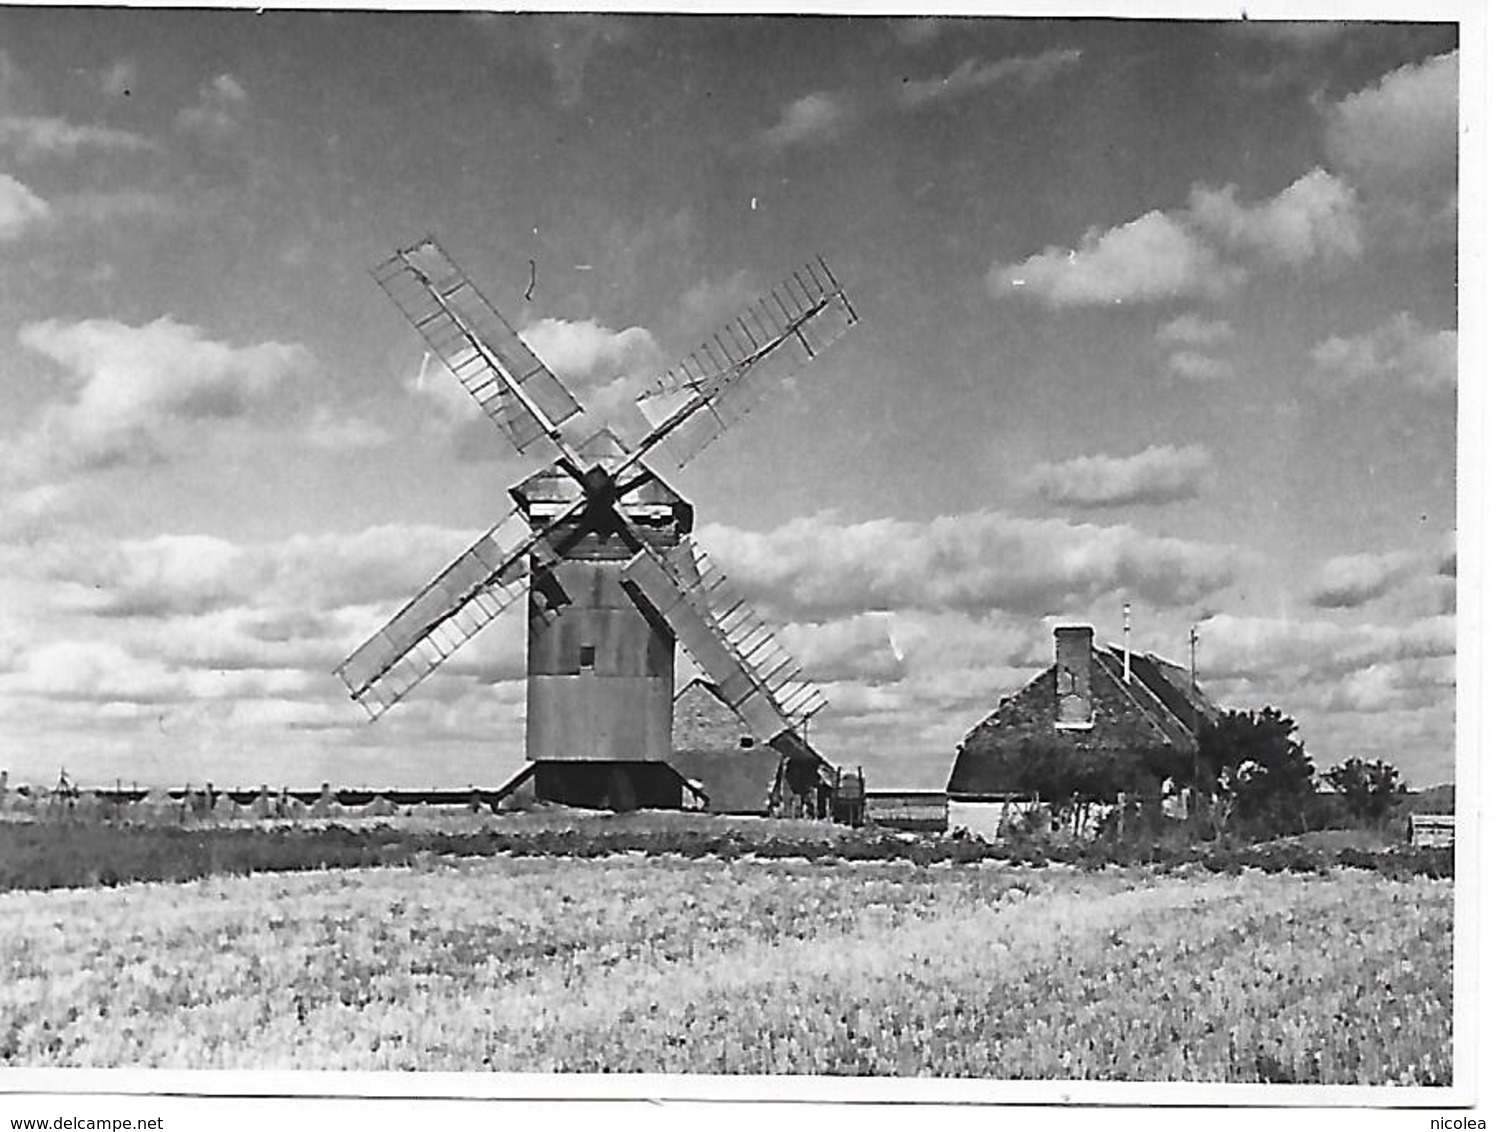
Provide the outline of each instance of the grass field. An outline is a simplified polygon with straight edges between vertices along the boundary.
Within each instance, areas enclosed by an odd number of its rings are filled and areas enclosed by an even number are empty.
[[[427,859],[414,867],[339,870],[0,895],[0,1065],[941,1075],[998,1078],[1449,1084],[1452,1058],[1452,883],[1338,869],[1326,875],[1010,867],[625,856],[604,858]]]
[[[1393,879],[1453,876],[1453,849],[1415,849],[1353,834],[1353,840],[1289,838],[1269,843],[1193,843],[1175,836],[1121,841],[992,844],[933,835],[905,835],[873,827],[854,829],[830,823],[648,811],[620,814],[554,809],[536,813],[506,814],[436,812],[383,817],[281,821],[125,822],[69,817],[42,820],[14,816],[0,821],[0,891],[120,885],[138,881],[185,881],[211,876],[411,864],[432,857],[532,856],[589,858],[627,853],[700,859],[783,858],[902,861],[917,865],[987,861],[1030,864],[1061,863],[1092,869],[1121,865],[1200,866],[1211,872],[1235,873],[1246,867],[1267,871],[1324,872],[1340,866],[1374,870]]]

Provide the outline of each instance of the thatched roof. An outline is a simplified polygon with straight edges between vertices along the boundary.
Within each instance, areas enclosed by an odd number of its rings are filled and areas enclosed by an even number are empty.
[[[999,796],[1021,793],[1022,770],[1047,743],[1101,753],[1160,748],[1193,752],[1199,728],[1219,717],[1220,710],[1191,682],[1187,671],[1152,654],[1133,653],[1130,662],[1132,680],[1123,680],[1123,651],[1114,647],[1091,649],[1091,691],[1096,708],[1094,726],[1081,730],[1056,729],[1055,665],[1046,668],[1021,689],[1000,701],[996,709],[968,733],[959,748],[947,787],[950,795]]]

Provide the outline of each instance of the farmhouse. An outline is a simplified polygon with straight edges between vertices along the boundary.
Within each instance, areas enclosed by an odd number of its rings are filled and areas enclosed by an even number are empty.
[[[1055,628],[1055,662],[1018,691],[1001,700],[996,710],[968,733],[959,747],[948,785],[950,827],[984,835],[1039,808],[1020,778],[1025,761],[1042,756],[1042,751],[1063,748],[1102,755],[1161,750],[1194,755],[1200,728],[1218,717],[1221,710],[1198,689],[1187,670],[1153,655],[1096,646],[1091,625],[1062,625]]]
[[[788,732],[770,745],[758,742],[735,710],[722,697],[715,684],[699,677],[683,688],[674,700],[672,767],[704,795],[708,812],[791,817],[828,817],[836,784],[835,770],[799,736]]]

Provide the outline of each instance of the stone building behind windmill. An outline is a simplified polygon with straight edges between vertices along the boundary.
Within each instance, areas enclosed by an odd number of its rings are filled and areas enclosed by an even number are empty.
[[[950,827],[983,836],[1042,808],[1031,790],[1025,789],[1022,771],[1024,760],[1042,756],[1045,750],[1072,750],[1119,757],[1144,751],[1172,752],[1190,761],[1198,751],[1199,730],[1219,717],[1222,710],[1203,693],[1186,668],[1149,653],[1137,653],[1115,646],[1097,647],[1090,624],[1056,626],[1054,662],[1015,692],[1001,700],[996,709],[969,732],[960,745],[948,784]]]
[[[724,700],[716,685],[700,677],[687,684],[675,697],[671,765],[705,799],[703,808],[713,813],[803,818],[831,818],[837,777],[836,770],[799,735],[788,731],[770,743],[759,742],[737,712]]]

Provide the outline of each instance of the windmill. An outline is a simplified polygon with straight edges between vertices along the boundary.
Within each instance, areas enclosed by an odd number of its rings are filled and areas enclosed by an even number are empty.
[[[657,450],[682,467],[773,387],[815,356],[858,320],[842,288],[822,259],[799,269],[658,379],[636,400],[648,431],[632,446],[606,428],[574,446],[562,428],[582,411],[580,404],[432,238],[399,251],[373,271],[376,280],[492,422],[522,455],[542,450],[552,462],[510,489],[513,507],[335,670],[353,698],[376,720],[500,613],[528,593],[526,770],[540,799],[590,806],[679,806],[687,786],[670,765],[676,641],[680,641],[757,738],[793,758],[812,757],[803,739],[805,724],[826,701],[690,536],[694,509],[643,461]]]

